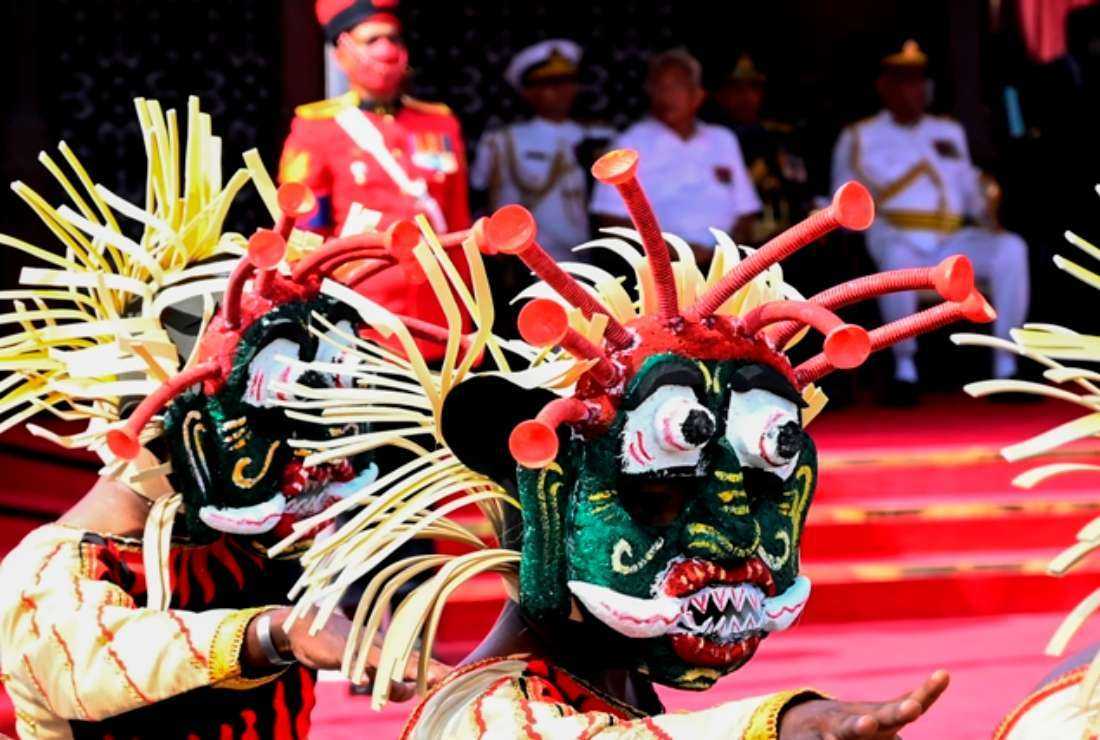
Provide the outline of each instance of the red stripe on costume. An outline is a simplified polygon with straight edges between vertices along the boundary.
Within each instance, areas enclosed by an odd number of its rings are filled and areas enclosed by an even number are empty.
[[[277,740],[288,740],[293,737],[290,715],[286,700],[286,692],[284,683],[280,680],[276,684],[272,703],[274,712],[273,737]]]
[[[492,683],[488,689],[476,700],[474,708],[475,722],[481,733],[487,732],[487,725],[484,718],[483,709],[483,702],[491,695],[503,685],[511,681],[510,677],[505,676]]]
[[[302,706],[296,718],[296,729],[298,738],[308,738],[311,725],[310,716],[316,702],[315,698],[314,677],[305,667],[299,667],[302,702]]]
[[[1087,665],[1072,670],[1032,694],[1009,714],[997,729],[992,740],[1001,740],[1009,734],[1022,715],[1039,703],[1053,694],[1081,680],[1088,668]]]
[[[188,605],[190,601],[191,584],[190,569],[190,550],[186,548],[174,548],[170,551],[172,572],[176,573],[176,581],[173,588],[178,588],[180,605]]]
[[[643,723],[647,729],[651,732],[660,740],[674,740],[671,736],[660,728],[656,724],[650,716],[643,719]]]
[[[260,737],[256,730],[257,715],[256,712],[250,709],[246,709],[241,712],[241,717],[245,725],[245,729],[241,736],[241,740],[260,740]]]
[[[44,687],[35,673],[28,657],[24,654],[22,658],[24,665],[37,689],[43,697],[51,713],[58,714],[54,708],[49,696],[46,692]]]
[[[425,695],[409,717],[398,740],[408,740],[420,719],[420,715],[430,699],[459,677],[463,676],[487,666],[513,659],[509,657],[491,657],[468,664],[450,672]]]
[[[216,560],[228,570],[236,581],[238,588],[244,588],[245,582],[243,573],[239,565],[233,555],[226,546],[226,540],[220,539],[211,545],[211,550]]]
[[[81,584],[81,579],[75,574],[71,577],[73,578],[74,590],[78,610],[83,607],[84,597]]]
[[[103,611],[109,604],[104,603],[99,605],[97,612],[97,623],[100,628],[102,636],[105,642],[110,643],[114,638],[114,634],[106,625],[103,619]]]
[[[90,716],[87,709],[80,698],[75,678],[75,664],[70,650],[67,644],[62,637],[55,626],[51,626],[51,630],[54,636],[60,645],[65,656],[67,666],[69,673],[73,697],[84,717]]]
[[[188,648],[195,660],[203,666],[208,664],[207,658],[199,651],[193,642],[191,633],[183,620],[172,610],[168,610],[167,613],[172,620],[177,624]]]
[[[194,573],[197,580],[202,590],[203,605],[207,605],[211,604],[215,596],[215,584],[209,568],[209,550],[205,548],[199,548],[193,551],[192,556],[194,562],[190,570]]]
[[[37,605],[34,599],[26,595],[25,591],[20,594],[20,601],[22,606],[29,611],[31,622],[31,630],[36,639],[40,637],[40,632],[37,620]]]
[[[44,571],[60,550],[64,543],[58,543],[48,554],[44,559],[38,568],[35,573],[34,580],[35,585],[39,584]]]
[[[529,702],[525,699],[519,699],[518,702],[524,714],[525,718],[524,732],[528,738],[537,738],[539,737],[534,728],[535,722],[535,718]]]
[[[107,645],[106,648],[108,653],[114,661],[130,687],[135,693],[144,703],[149,704],[153,703],[153,700],[143,692],[130,675],[124,663],[111,645]]]

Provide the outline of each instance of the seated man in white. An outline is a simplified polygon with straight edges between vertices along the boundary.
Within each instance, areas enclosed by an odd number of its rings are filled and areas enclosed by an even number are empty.
[[[1019,235],[998,228],[992,194],[987,193],[980,173],[971,162],[965,132],[957,121],[925,114],[928,87],[925,73],[927,58],[914,41],[907,41],[901,51],[885,57],[876,86],[885,110],[845,128],[834,150],[832,176],[834,187],[852,178],[868,186],[876,200],[877,218],[865,235],[869,252],[881,271],[934,264],[947,255],[961,253],[971,258],[977,278],[987,284],[998,316],[993,328],[998,336],[1007,337],[1009,329],[1024,322],[1029,298],[1027,247]],[[895,375],[888,400],[900,405],[916,402],[918,375],[915,360],[916,342],[911,340],[894,345]],[[884,322],[911,315],[917,308],[918,295],[903,291],[878,298]],[[994,356],[994,375],[1008,378],[1016,373],[1015,354],[997,351]]]
[[[504,205],[518,203],[530,209],[539,224],[540,245],[558,260],[583,260],[586,254],[571,252],[573,247],[588,240],[590,236],[587,196],[586,152],[603,149],[616,133],[612,127],[579,123],[570,116],[579,88],[579,66],[583,50],[575,43],[566,39],[550,39],[525,48],[516,55],[506,69],[505,76],[531,110],[532,117],[488,132],[481,139],[470,175],[472,188],[487,191],[489,207],[494,211]]]
[[[622,132],[613,148],[628,148],[640,151],[639,179],[646,183],[646,190],[658,220],[666,231],[679,234],[690,242],[701,265],[708,262],[714,241],[709,226],[731,233],[738,242],[746,240],[751,232],[752,217],[761,210],[761,203],[747,171],[738,141],[733,133],[726,128],[701,122],[696,115],[705,98],[700,63],[685,50],[677,49],[656,56],[650,62],[646,85],[652,114]],[[612,186],[597,185],[589,208],[600,225],[631,225],[625,207]]]

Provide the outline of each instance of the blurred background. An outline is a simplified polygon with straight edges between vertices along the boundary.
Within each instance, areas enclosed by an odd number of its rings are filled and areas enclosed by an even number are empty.
[[[1100,177],[1100,24],[1066,37],[1065,14],[1090,0],[779,0],[719,4],[668,0],[563,0],[406,2],[402,2],[415,97],[449,104],[461,122],[470,153],[484,132],[522,117],[523,105],[502,74],[515,52],[543,38],[570,37],[585,49],[576,117],[623,129],[646,112],[646,59],[656,52],[684,45],[701,60],[707,86],[716,88],[745,52],[767,77],[763,114],[795,131],[813,195],[829,196],[831,153],[841,128],[880,109],[874,86],[882,54],[912,37],[927,52],[933,111],[954,117],[965,127],[974,163],[994,176],[1004,189],[999,221],[1027,241],[1032,281],[1030,321],[1068,324],[1085,333],[1100,330],[1095,292],[1055,269],[1051,256],[1070,251],[1062,236],[1066,229],[1100,240],[1100,202],[1094,188]],[[1052,404],[995,408],[955,396],[933,397],[924,408],[896,411],[856,406],[814,423],[824,471],[803,552],[818,590],[805,617],[808,625],[763,654],[736,680],[758,691],[804,684],[810,672],[832,693],[888,692],[946,661],[959,678],[942,711],[906,737],[981,737],[1050,667],[1040,651],[1062,608],[1074,604],[1097,573],[1088,569],[1058,583],[1042,574],[1044,560],[1100,509],[1088,482],[1067,480],[1041,499],[1016,492],[1009,482],[1025,465],[1010,466],[998,458],[998,448],[1070,417]],[[0,11],[8,92],[0,103],[0,181],[23,180],[54,200],[57,187],[36,161],[38,153],[65,139],[96,179],[126,198],[141,199],[146,165],[132,100],[140,95],[184,111],[188,95],[198,95],[222,138],[226,171],[246,148],[257,147],[273,173],[296,105],[326,97],[325,43],[310,0],[35,0],[3,0]],[[0,448],[9,483],[0,488],[0,538],[4,552],[30,528],[57,515],[95,476],[91,459],[65,458],[25,435],[7,435]],[[874,269],[860,237],[836,236],[785,263],[790,281],[806,294]],[[946,392],[990,373],[987,354],[950,348],[944,331],[921,344],[922,379]],[[495,584],[465,596],[442,644],[458,657],[492,620],[502,595]],[[865,402],[889,375],[889,352],[856,373],[839,374],[825,386],[838,405]],[[13,193],[0,194],[1,231],[38,243],[51,243],[43,227]],[[331,699],[317,719],[319,737],[348,737],[368,707]],[[244,190],[228,226],[246,232],[268,222],[252,189]],[[16,283],[19,265],[13,250],[0,250],[0,273],[6,286]],[[872,327],[879,321],[873,301],[853,312],[853,320]],[[696,706],[708,697],[673,697],[676,706]],[[719,112],[708,102],[702,117],[719,120]],[[403,709],[385,715],[396,729]]]
[[[1029,243],[1033,285],[1032,320],[1096,323],[1096,312],[1080,311],[1093,295],[1055,270],[1049,257],[1064,246],[1063,230],[1100,236],[1094,187],[1100,167],[1100,146],[1094,134],[1097,74],[1089,74],[1089,54],[1100,54],[1100,42],[1080,39],[1077,62],[1067,63],[1065,13],[1088,0],[862,0],[737,3],[718,12],[703,2],[535,0],[531,2],[404,3],[414,96],[448,104],[460,119],[471,157],[482,133],[523,116],[522,102],[502,74],[514,53],[540,39],[558,36],[574,39],[585,49],[576,117],[624,128],[647,110],[643,83],[650,54],[683,45],[701,59],[707,84],[713,89],[745,52],[767,76],[763,116],[794,127],[813,194],[828,195],[831,150],[842,127],[879,110],[874,84],[882,55],[908,38],[917,39],[928,55],[933,111],[952,115],[965,126],[974,163],[996,177],[1004,189],[1001,223]],[[187,95],[198,95],[223,139],[226,167],[238,164],[241,151],[256,146],[273,172],[296,105],[326,97],[325,43],[310,0],[235,0],[213,3],[190,0],[42,0],[32,3],[7,0],[1,10],[7,41],[2,50],[10,81],[0,117],[0,179],[49,189],[48,175],[36,162],[37,152],[65,139],[95,178],[125,197],[137,197],[143,188],[144,164],[132,98],[155,97],[166,107],[185,108]],[[806,293],[871,268],[857,239],[834,248],[807,250],[791,261],[792,282]],[[15,196],[0,196],[0,223],[14,236],[41,238],[40,228]],[[249,188],[231,215],[231,227],[252,228],[258,216],[255,194]],[[4,250],[0,270],[9,284],[18,275],[9,250]],[[981,365],[962,370],[973,377],[989,371]],[[717,118],[715,105],[707,103],[702,116]],[[929,382],[945,381],[932,365]],[[952,360],[947,383],[959,380]],[[863,373],[882,374],[873,362]]]

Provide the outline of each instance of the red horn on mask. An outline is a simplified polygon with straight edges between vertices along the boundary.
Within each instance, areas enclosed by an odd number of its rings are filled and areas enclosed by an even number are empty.
[[[588,406],[582,400],[571,398],[557,398],[550,402],[537,414],[536,418],[521,422],[514,428],[509,437],[509,449],[513,457],[519,464],[529,468],[544,468],[556,458],[559,447],[557,429],[560,425],[580,422],[589,418],[591,414]]]
[[[874,201],[866,188],[858,182],[848,181],[837,190],[830,206],[815,213],[778,235],[739,263],[699,299],[687,312],[686,319],[697,321],[713,314],[738,290],[766,269],[840,226],[855,230],[864,230],[872,223],[874,216]]]
[[[560,346],[578,359],[596,361],[589,371],[598,383],[606,388],[613,386],[618,377],[618,372],[601,349],[569,326],[566,311],[557,303],[548,299],[534,299],[524,306],[518,316],[517,327],[522,338],[528,343],[539,347]]]
[[[121,459],[130,460],[135,459],[141,450],[140,433],[151,418],[174,399],[193,385],[220,375],[220,369],[216,362],[209,361],[196,365],[181,372],[164,383],[142,401],[128,418],[124,426],[108,431],[106,438],[107,444],[112,453]]]

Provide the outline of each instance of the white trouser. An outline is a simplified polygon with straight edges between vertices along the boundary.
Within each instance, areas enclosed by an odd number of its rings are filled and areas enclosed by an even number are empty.
[[[907,232],[883,225],[868,231],[867,244],[870,253],[881,271],[933,265],[948,256],[958,254],[966,255],[973,264],[976,279],[986,284],[991,295],[987,296],[998,314],[992,329],[998,337],[1009,338],[1009,330],[1022,324],[1026,316],[1029,298],[1029,274],[1026,243],[1015,233],[976,227],[967,227],[947,235],[930,248],[913,243],[926,240],[907,238]],[[884,322],[889,322],[911,315],[918,310],[918,294],[910,291],[885,295],[878,299]],[[996,351],[994,372],[997,377],[1005,377],[1014,373],[1016,367],[1015,354]],[[911,362],[916,350],[916,340],[907,340],[892,347],[898,364]]]

